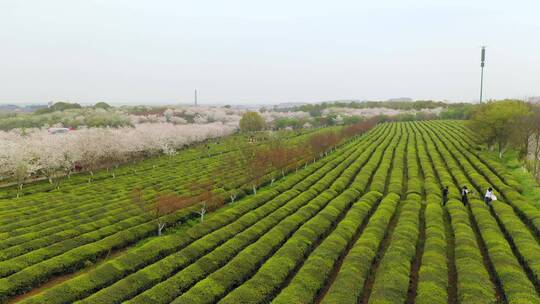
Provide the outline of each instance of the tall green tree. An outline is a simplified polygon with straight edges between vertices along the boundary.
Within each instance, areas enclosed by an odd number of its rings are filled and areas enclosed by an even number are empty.
[[[95,108],[108,109],[112,107],[108,104],[109,103],[104,102],[99,102],[95,104],[94,107]]]
[[[516,100],[505,100],[501,101],[489,102],[478,107],[471,120],[470,126],[475,133],[479,136],[481,141],[491,147],[496,147],[499,153],[499,157],[502,157],[503,153],[511,146],[519,149],[523,148],[523,139],[528,137],[524,132],[529,132],[527,128],[524,128],[524,124],[532,114],[529,105],[522,101]]]
[[[266,124],[264,120],[259,113],[251,111],[247,111],[249,112],[244,113],[240,121],[240,127],[241,131],[246,132],[256,131],[260,131],[264,129]]]

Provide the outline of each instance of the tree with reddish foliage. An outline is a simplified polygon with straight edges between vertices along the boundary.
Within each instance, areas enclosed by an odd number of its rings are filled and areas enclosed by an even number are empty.
[[[263,153],[263,149],[255,149],[255,153],[250,161],[248,165],[248,170],[250,178],[251,176],[251,181],[253,186],[254,194],[256,194],[256,189],[261,183],[263,178],[271,169],[269,159],[270,155],[267,153]]]
[[[160,237],[166,224],[164,217],[180,209],[191,206],[194,202],[193,198],[187,197],[182,197],[175,194],[163,194],[159,195],[153,200],[147,200],[144,196],[142,189],[138,188],[133,188],[131,195],[132,202],[136,204],[141,210],[157,222],[157,233]]]
[[[315,134],[309,138],[309,143],[311,150],[312,153],[314,157],[321,156],[325,150],[326,149],[324,135],[322,134]]]
[[[371,129],[376,126],[380,119],[376,117],[372,117],[372,118],[353,124],[346,127],[342,130],[343,135],[348,138],[363,134]]]
[[[247,180],[252,184],[253,194],[256,194],[257,188],[260,184],[263,176],[268,172],[269,166],[269,154],[265,152],[262,148],[258,148],[253,146],[243,146],[240,150],[243,159],[245,163],[245,169]]]
[[[326,132],[322,133],[316,134],[310,137],[309,142],[312,152],[313,156],[321,156],[324,154],[326,155],[330,149],[336,146],[342,140],[341,136],[335,132]]]
[[[299,166],[304,162],[306,166],[308,161],[311,157],[310,153],[306,147],[302,146],[297,146],[290,149],[289,150],[290,160],[291,166],[294,166],[295,170],[298,171]]]
[[[223,195],[215,194],[215,184],[210,181],[201,181],[191,185],[192,192],[199,193],[195,196],[195,200],[199,203],[199,209],[195,212],[200,215],[200,219],[201,223],[204,221],[204,217],[207,212],[216,210],[224,205],[225,201]]]
[[[281,161],[276,158],[279,157],[274,150],[274,148],[269,147],[267,148],[261,148],[257,149],[257,153],[254,158],[249,162],[251,163],[247,165],[250,167],[249,171],[255,174],[257,169],[263,172],[269,171],[271,180],[271,186],[276,178],[274,175],[277,170],[277,164]],[[255,178],[258,176],[264,176],[260,174],[256,174]]]
[[[269,144],[268,157],[269,161],[271,165],[272,169],[281,174],[282,177],[284,177],[286,170],[292,166],[298,163],[298,160],[305,157],[306,151],[303,147],[286,147],[281,141],[277,140]],[[294,167],[298,168],[297,166]]]
[[[290,165],[292,153],[291,155],[291,149],[289,149],[280,144],[276,146],[271,147],[269,154],[270,161],[273,167],[276,171],[280,172],[282,177],[285,175],[286,168]]]
[[[341,141],[342,140],[342,136],[336,132],[327,132],[329,133],[326,133],[325,143],[326,141],[327,150],[331,150],[337,146]]]
[[[230,178],[230,172],[240,167],[244,166],[244,164],[240,158],[237,153],[225,153],[219,156],[219,161],[217,165],[213,167],[213,172],[212,176],[214,181],[217,181],[216,185],[224,189],[230,189],[228,194],[231,203],[235,201],[240,190],[236,189],[237,185],[237,181]]]

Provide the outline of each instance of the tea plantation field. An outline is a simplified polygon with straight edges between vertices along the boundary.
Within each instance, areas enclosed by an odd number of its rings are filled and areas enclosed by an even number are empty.
[[[166,157],[120,168],[115,178],[96,177],[96,182],[86,183],[83,177],[73,177],[62,186],[62,191],[49,191],[46,183],[26,187],[27,194],[17,201],[7,189],[0,200],[0,301],[26,303],[327,303],[540,303],[540,204],[522,195],[520,186],[500,162],[478,149],[473,133],[462,122],[450,121],[383,123],[363,135],[348,141],[324,157],[289,174],[252,195],[240,170],[230,169],[228,183],[221,188],[225,192],[238,191],[242,198],[217,211],[203,223],[182,228],[129,248],[99,264],[89,267],[88,263],[148,237],[155,232],[154,222],[127,202],[130,190],[136,185],[148,187],[157,180],[165,187],[177,190],[187,188],[190,182],[203,178],[213,178],[213,171],[205,169],[220,161],[217,156],[195,157],[191,153],[180,154],[172,161]],[[194,216],[189,208],[169,215],[167,221],[172,225]],[[482,201],[483,193],[492,186],[498,199],[488,206]],[[305,134],[287,136],[286,143],[303,145]],[[469,204],[461,203],[460,188],[465,185],[470,189]],[[449,186],[449,201],[443,206],[440,190]],[[235,154],[233,143],[219,148]],[[62,275],[86,268],[82,273],[68,277]]]

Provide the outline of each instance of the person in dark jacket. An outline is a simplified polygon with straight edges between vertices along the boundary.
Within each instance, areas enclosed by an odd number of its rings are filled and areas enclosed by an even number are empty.
[[[445,186],[442,190],[442,194],[443,206],[445,205],[448,200],[448,192],[449,194],[448,186]]]
[[[467,205],[468,203],[468,195],[469,191],[467,187],[468,186],[463,186],[461,190],[461,200],[464,205]]]

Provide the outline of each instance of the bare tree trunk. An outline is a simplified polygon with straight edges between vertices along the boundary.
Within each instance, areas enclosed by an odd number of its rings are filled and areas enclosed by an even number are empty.
[[[162,231],[165,226],[165,223],[158,222],[157,227],[158,225],[158,236],[161,236],[162,235]]]
[[[15,197],[19,198],[22,193],[23,185],[23,183],[21,183],[18,185],[17,196]]]
[[[503,149],[504,149],[502,143],[499,142],[498,144],[499,158],[502,159],[502,156],[504,152]]]
[[[534,159],[534,174],[535,178],[538,178],[538,173],[539,167],[538,165],[540,153],[540,132],[536,134],[535,140]]]
[[[532,172],[535,177],[537,176],[537,170],[538,164],[536,155],[535,154],[533,161],[532,168]]]
[[[257,190],[255,185],[252,185],[253,193],[255,196],[257,194]]]

